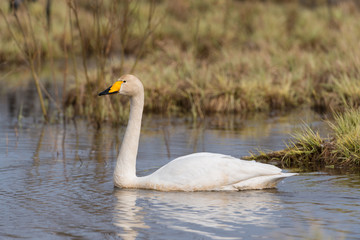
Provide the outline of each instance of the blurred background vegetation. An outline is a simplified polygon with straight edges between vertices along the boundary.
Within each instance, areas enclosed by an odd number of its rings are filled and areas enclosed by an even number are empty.
[[[197,119],[209,114],[285,111],[302,107],[309,107],[321,111],[337,110],[341,111],[348,107],[358,107],[360,103],[360,1],[343,0],[245,1],[236,0],[178,1],[155,0],[151,1],[81,0],[53,1],[51,5],[50,18],[46,18],[46,0],[24,1],[17,11],[11,10],[8,1],[1,1],[0,42],[0,81],[2,91],[15,91],[18,86],[35,85],[41,103],[44,119],[70,118],[82,116],[99,125],[105,121],[117,124],[124,121],[128,112],[127,99],[111,97],[97,98],[97,94],[115,81],[121,74],[132,73],[141,79],[145,87],[145,112],[173,115],[190,115]]]

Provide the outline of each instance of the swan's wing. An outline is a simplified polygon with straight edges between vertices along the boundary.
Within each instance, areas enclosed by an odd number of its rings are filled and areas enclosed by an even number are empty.
[[[207,189],[217,189],[221,187],[233,184],[252,178],[262,176],[276,175],[281,174],[281,169],[269,164],[264,164],[253,161],[248,161],[242,160],[226,155],[210,153],[195,153],[175,159],[152,174],[146,177],[146,182],[152,185],[151,188],[159,189],[164,188],[176,190],[189,190],[193,191]]]

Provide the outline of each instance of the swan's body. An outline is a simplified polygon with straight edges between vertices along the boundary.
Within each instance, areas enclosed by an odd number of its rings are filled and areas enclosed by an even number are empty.
[[[271,165],[258,163],[259,162],[241,160],[227,155],[203,152],[204,153],[196,153],[180,157],[170,162],[152,174],[144,177],[138,177],[134,179],[134,187],[169,191],[172,190],[191,191],[222,190],[235,190],[256,189],[271,188],[275,187],[278,181],[290,174],[281,173],[281,169]]]
[[[132,188],[151,189],[165,191],[212,191],[274,188],[281,179],[297,174],[291,173],[282,173],[281,169],[272,165],[249,161],[241,160],[227,155],[211,153],[195,153],[177,158],[162,167],[150,175],[142,177],[136,177],[136,160],[141,126],[141,122],[144,103],[144,90],[141,81],[132,75],[125,75],[110,87],[98,95],[102,95],[115,93],[130,96],[130,112],[129,121],[117,160],[114,175],[114,182],[115,186],[125,188]]]

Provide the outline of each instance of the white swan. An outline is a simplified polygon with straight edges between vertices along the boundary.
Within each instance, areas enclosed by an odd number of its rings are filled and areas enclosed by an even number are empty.
[[[206,191],[239,190],[273,188],[281,179],[291,176],[296,175],[296,173],[283,173],[281,169],[272,165],[249,161],[242,160],[226,155],[205,152],[201,153],[196,153],[180,157],[173,160],[150,175],[142,177],[136,177],[136,160],[138,149],[144,100],[144,89],[140,80],[136,77],[132,75],[124,75],[111,86],[99,94],[99,96],[109,94],[119,93],[130,97],[130,114],[128,124],[117,160],[114,175],[114,182],[115,186],[123,188],[132,188],[151,189],[163,191]]]

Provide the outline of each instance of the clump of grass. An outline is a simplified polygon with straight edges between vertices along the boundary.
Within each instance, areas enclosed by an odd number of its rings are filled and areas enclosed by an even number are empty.
[[[360,109],[356,110],[348,110],[343,114],[335,114],[335,123],[328,122],[330,127],[334,132],[334,136],[336,140],[335,145],[334,153],[339,159],[342,163],[347,164],[353,165],[360,166]]]
[[[333,131],[333,136],[329,138],[321,138],[318,132],[313,131],[308,125],[304,125],[303,129],[294,134],[293,138],[284,150],[274,152],[266,153],[260,150],[258,154],[253,154],[249,157],[245,157],[248,159],[279,162],[283,167],[298,167],[304,170],[316,170],[326,166],[331,167],[337,167],[360,168],[360,109],[348,109],[344,114],[334,113],[334,122],[326,121]]]
[[[258,154],[253,154],[249,157],[245,157],[248,159],[259,160],[268,162],[271,161],[278,162],[284,167],[297,167],[303,169],[316,169],[320,166],[324,166],[323,157],[326,147],[326,154],[329,154],[331,151],[330,145],[327,144],[326,141],[321,138],[318,133],[313,131],[308,125],[304,125],[304,127],[293,135],[293,139],[287,144],[287,148],[283,150],[267,153],[261,150],[260,149]]]

